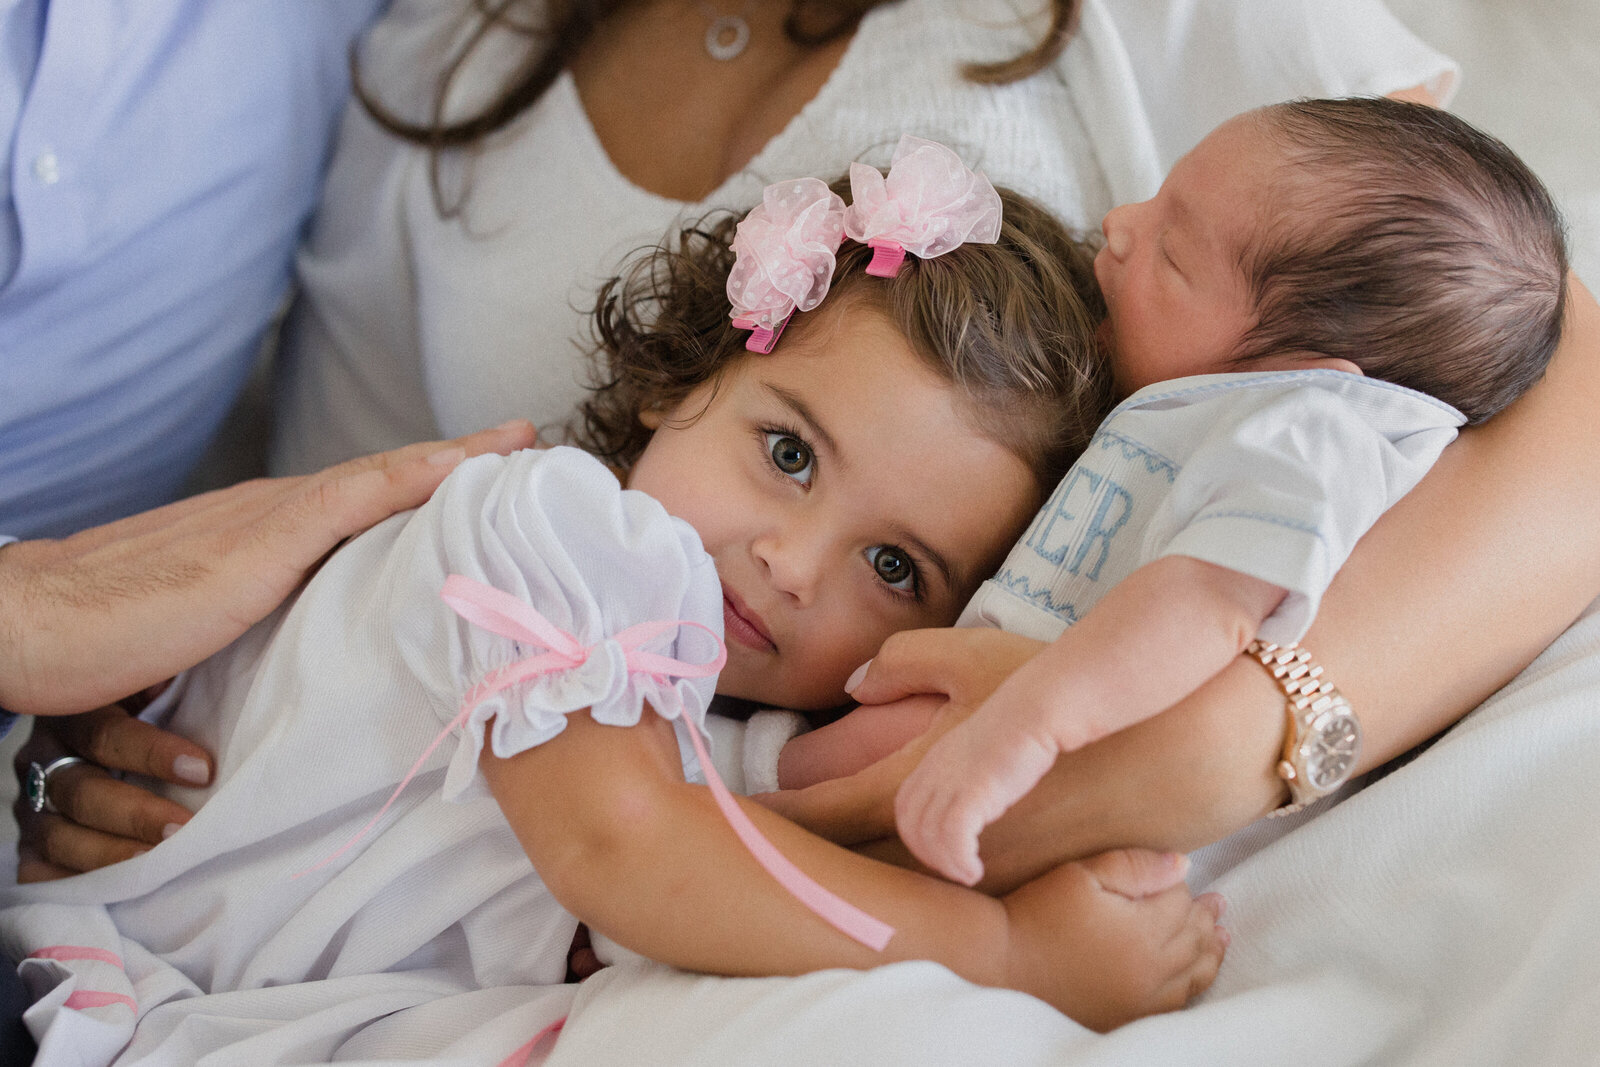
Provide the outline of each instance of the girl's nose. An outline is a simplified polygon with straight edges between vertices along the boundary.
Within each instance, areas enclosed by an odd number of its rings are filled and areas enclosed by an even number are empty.
[[[822,576],[823,566],[816,539],[808,537],[804,528],[792,527],[752,541],[752,551],[763,567],[773,587],[803,607],[813,603]]]

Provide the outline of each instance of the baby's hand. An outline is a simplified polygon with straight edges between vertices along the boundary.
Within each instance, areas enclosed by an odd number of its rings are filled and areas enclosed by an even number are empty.
[[[994,714],[988,706],[955,727],[933,744],[899,789],[895,803],[896,824],[901,839],[918,860],[949,879],[970,886],[981,880],[984,869],[978,853],[978,835],[1028,792],[1051,768],[1060,750],[1049,734],[1033,735],[1014,716]]]
[[[1211,985],[1222,961],[1230,937],[1219,924],[1225,902],[1214,892],[1192,899],[1182,881],[1188,862],[1181,855],[1126,848],[1062,865],[1002,898],[1013,929],[1006,984],[1039,997],[1085,1025],[1103,1032],[1143,1016],[1181,1008]]]

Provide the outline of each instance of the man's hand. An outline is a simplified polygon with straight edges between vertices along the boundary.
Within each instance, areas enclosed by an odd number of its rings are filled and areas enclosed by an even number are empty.
[[[255,480],[179,502],[56,541],[23,541],[0,548],[0,708],[33,715],[71,714],[106,705],[167,679],[225,646],[278,606],[335,544],[393,514],[420,505],[463,457],[486,452],[508,452],[532,444],[533,426],[519,421],[448,442],[421,443],[298,477]]]
[[[454,440],[413,445],[300,477],[257,480],[192,498],[58,541],[17,542],[0,549],[0,708],[41,716],[17,763],[19,776],[35,761],[45,766],[62,755],[76,755],[91,762],[63,768],[50,776],[49,796],[58,813],[36,813],[19,801],[19,879],[32,882],[114,863],[156,844],[191,817],[185,808],[106,773],[121,770],[186,785],[205,785],[213,774],[210,756],[199,746],[132,717],[147,691],[224,647],[277,607],[340,541],[399,511],[419,506],[463,458],[489,452],[505,453],[533,444],[534,427],[521,420]]]

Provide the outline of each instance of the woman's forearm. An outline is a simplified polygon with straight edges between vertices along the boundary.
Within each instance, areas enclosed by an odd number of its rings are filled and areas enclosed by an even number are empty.
[[[1365,738],[1359,771],[1378,766],[1453,723],[1520,671],[1600,593],[1600,355],[1600,305],[1574,280],[1565,337],[1544,381],[1490,423],[1465,431],[1429,475],[1364,537],[1326,594],[1317,621],[1304,640],[1361,716]],[[1041,786],[983,835],[989,889],[1003,888],[1065,859],[1118,845],[1187,849],[1219,839],[1284,802],[1287,790],[1272,772],[1284,737],[1283,699],[1259,665],[1242,657],[1187,699],[1156,718],[1059,760]],[[885,844],[877,853],[887,858],[897,850]]]

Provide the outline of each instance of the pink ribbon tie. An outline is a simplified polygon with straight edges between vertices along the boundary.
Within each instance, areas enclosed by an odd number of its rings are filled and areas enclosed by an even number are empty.
[[[531,605],[503,591],[457,574],[447,577],[440,595],[461,618],[477,627],[544,650],[491,672],[464,696],[460,710],[427,747],[377,813],[343,846],[295,878],[319,869],[336,860],[369,833],[444,740],[468,721],[473,710],[488,698],[521,682],[582,665],[596,646],[583,646],[575,637],[552,624]],[[760,833],[720,778],[708,754],[698,725],[685,714],[682,718],[717,805],[735,833],[759,864],[806,907],[848,936],[877,951],[883,951],[895,929],[828,891],[798,868]],[[663,687],[669,677],[698,678],[716,675],[726,663],[726,647],[711,628],[691,620],[649,621],[626,628],[612,638],[623,650],[628,672],[647,676]],[[644,645],[664,634],[686,625],[708,633],[719,649],[713,660],[699,665],[642,649]]]

